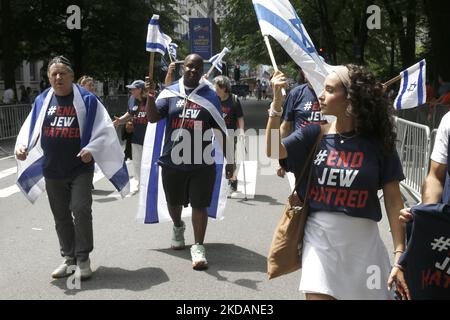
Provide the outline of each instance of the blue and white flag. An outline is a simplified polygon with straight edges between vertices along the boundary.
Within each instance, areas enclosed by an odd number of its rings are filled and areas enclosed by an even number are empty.
[[[221,52],[213,56],[209,59],[209,61],[221,74],[222,72],[222,61],[225,55],[231,51],[226,47],[221,51]]]
[[[402,78],[399,93],[394,102],[394,105],[397,110],[404,109],[408,109],[416,107],[422,105],[426,103],[426,63],[425,59],[403,71],[400,74]]]
[[[297,64],[301,67],[318,97],[323,91],[323,85],[325,78],[331,71],[331,67],[322,61],[313,44],[303,24],[292,5],[288,0],[252,0],[254,7],[263,36],[272,36],[284,49]]]
[[[176,61],[177,59],[177,51],[178,45],[172,42],[168,45],[168,52],[171,57]]]
[[[146,50],[149,52],[156,52],[164,55],[167,50],[169,44],[171,43],[172,39],[167,35],[162,32],[159,25],[159,15],[153,15],[148,25],[148,29],[146,45]]]
[[[103,173],[120,193],[123,197],[129,193],[129,175],[124,159],[124,153],[118,139],[116,131],[110,117],[102,103],[91,93],[77,85],[73,85],[74,98],[73,102],[79,123],[81,144],[79,148],[89,151],[92,155],[94,160]],[[54,94],[54,89],[50,88],[37,97],[31,111],[23,125],[17,138],[15,150],[22,146],[26,146],[28,153],[26,161],[17,160],[18,176],[16,184],[30,202],[34,203],[41,193],[45,191],[45,183],[43,172],[44,153],[41,147],[41,132],[47,109]]]
[[[156,123],[148,124],[144,141],[142,161],[141,166],[140,189],[137,219],[138,222],[148,224],[171,221],[167,206],[167,203],[162,183],[161,170],[158,161],[163,149],[166,124],[166,119],[162,119]],[[177,97],[186,98],[208,110],[223,132],[227,133],[225,123],[217,105],[213,102],[216,95],[202,79],[200,85],[188,96],[186,96],[182,77],[179,82],[169,87],[162,91],[157,100],[166,98]],[[219,220],[223,219],[227,198],[228,181],[225,177],[225,160],[221,148],[213,141],[216,167],[216,178],[210,207],[207,209],[209,217]],[[183,208],[182,217],[186,217],[192,215],[192,207]]]

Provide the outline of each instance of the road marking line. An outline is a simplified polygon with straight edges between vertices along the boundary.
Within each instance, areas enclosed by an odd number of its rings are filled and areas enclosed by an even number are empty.
[[[16,186],[15,184],[11,186],[6,188],[0,189],[0,198],[5,198],[10,196],[16,193],[20,192],[20,190],[17,185]],[[99,181],[105,177],[96,165],[96,173],[94,173],[93,182],[93,184]],[[2,177],[1,175],[6,173],[9,170],[15,169],[15,172],[18,170],[15,168],[11,168],[0,172],[0,178]],[[125,164],[129,165],[132,163],[128,160]],[[11,174],[15,173],[14,172],[13,173],[9,173]],[[120,193],[118,196],[120,197]]]
[[[245,161],[244,164],[245,168],[246,180],[246,187],[247,199],[253,199],[255,196],[258,165],[258,161]],[[244,177],[242,163],[239,167],[238,176],[238,183],[237,192],[233,192],[231,196],[232,199],[245,199],[244,181]]]
[[[2,160],[5,160],[10,159],[16,157],[14,156],[7,156],[9,157],[0,158],[0,162]]]
[[[0,198],[5,198],[10,196],[20,191],[20,190],[17,185],[15,185],[2,189],[0,189]]]
[[[17,167],[11,167],[13,168],[6,169],[2,171],[0,171],[0,179],[1,179],[16,173],[17,171]]]

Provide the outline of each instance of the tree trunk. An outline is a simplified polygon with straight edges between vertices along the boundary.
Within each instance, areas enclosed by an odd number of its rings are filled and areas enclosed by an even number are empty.
[[[11,0],[1,0],[1,17],[2,25],[1,23],[2,31],[2,50],[3,72],[3,77],[5,89],[9,88],[13,88],[16,93],[15,74],[15,69],[18,65],[16,61],[14,53],[16,46],[16,41],[13,36],[13,32],[12,27],[13,23],[12,19]]]
[[[317,2],[320,15],[321,31],[321,40],[323,40],[323,45],[325,49],[325,55],[328,59],[330,63],[335,65],[337,64],[336,47],[336,38],[329,20],[328,8],[327,4],[325,0],[318,0]]]
[[[358,34],[356,38],[358,39],[358,45],[359,53],[358,51],[359,60],[359,64],[363,65],[365,62],[365,47],[367,42],[368,36],[367,20],[369,15],[367,13],[367,9],[372,2],[372,0],[365,0],[365,3],[362,9],[361,15],[361,19],[359,22]]]
[[[86,52],[83,52],[82,38],[83,34],[83,18],[81,21],[81,29],[68,30],[72,42],[73,50],[73,60],[75,77],[75,81],[81,77],[84,73],[83,66],[83,54],[86,54]],[[77,0],[72,2],[80,7],[81,13],[81,17],[86,16],[86,12],[83,10],[86,10],[83,5],[83,0]]]
[[[448,12],[450,12],[450,3],[444,0],[440,1],[432,0],[424,0],[430,28],[431,44],[431,54],[433,61],[434,69],[432,73],[435,81],[437,79],[437,75],[441,75],[445,80],[450,81],[450,52],[448,26],[449,25]]]
[[[416,0],[409,0],[407,6],[407,13],[406,11],[407,22],[405,28],[403,21],[403,14],[395,7],[397,3],[388,0],[384,0],[383,3],[384,3],[389,15],[390,22],[396,33],[399,39],[402,64],[403,69],[405,69],[416,63],[415,51],[416,47],[416,32],[417,12],[416,14],[417,4]]]

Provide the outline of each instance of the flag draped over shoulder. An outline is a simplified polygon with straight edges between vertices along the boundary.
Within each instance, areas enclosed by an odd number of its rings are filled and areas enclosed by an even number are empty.
[[[323,85],[325,78],[331,70],[331,66],[323,62],[316,50],[302,22],[294,9],[288,0],[252,0],[254,7],[263,36],[270,35],[278,42],[296,63],[301,67],[312,86],[317,96],[323,91]]]
[[[90,152],[98,166],[123,197],[129,193],[129,176],[124,160],[124,153],[118,139],[117,134],[110,117],[105,108],[95,96],[77,85],[73,85],[74,101],[73,101],[79,123],[81,138],[80,150],[84,149]],[[30,202],[34,203],[41,193],[45,191],[45,181],[43,175],[43,167],[44,155],[40,141],[43,122],[50,102],[55,91],[50,88],[37,97],[30,113],[20,131],[16,143],[16,150],[21,146],[27,147],[28,154],[26,161],[17,161],[18,172],[17,185]]]
[[[162,32],[159,25],[159,15],[153,15],[148,25],[148,29],[146,45],[146,50],[149,52],[156,52],[164,55],[166,51],[169,44],[171,43],[172,39],[167,35]]]
[[[213,56],[209,59],[209,61],[221,74],[222,72],[222,61],[225,55],[231,51],[229,49],[225,47],[221,52]]]
[[[418,63],[405,70],[400,73],[401,77],[401,83],[399,92],[394,102],[395,108],[399,110],[413,108],[425,104],[426,100],[426,62],[427,61],[423,60]]]
[[[162,119],[156,123],[148,124],[144,141],[142,161],[141,166],[140,189],[137,219],[138,222],[148,224],[171,221],[167,206],[161,175],[161,168],[157,162],[163,150],[165,139],[166,119]],[[183,77],[178,82],[162,91],[157,100],[166,98],[177,97],[186,98],[208,110],[223,132],[226,133],[226,126],[218,107],[214,103],[212,97],[214,93],[204,81],[188,96],[186,96],[183,84]],[[209,217],[219,220],[223,219],[224,212],[227,198],[227,180],[225,177],[225,160],[222,151],[214,139],[213,144],[216,167],[216,180],[214,185],[211,206],[207,209]],[[190,216],[192,212],[191,207],[183,208],[182,217]]]

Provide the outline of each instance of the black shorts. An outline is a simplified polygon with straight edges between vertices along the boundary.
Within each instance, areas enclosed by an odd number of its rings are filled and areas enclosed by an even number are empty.
[[[187,207],[190,202],[192,208],[206,208],[210,206],[216,175],[216,168],[214,164],[194,171],[184,171],[175,169],[168,167],[162,167],[162,182],[166,197],[167,203],[172,206],[183,206]]]

